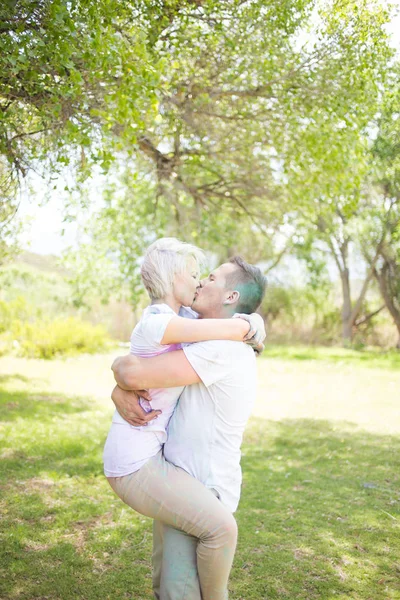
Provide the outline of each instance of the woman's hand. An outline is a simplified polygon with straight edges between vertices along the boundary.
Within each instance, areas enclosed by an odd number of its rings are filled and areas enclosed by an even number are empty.
[[[255,313],[249,314],[235,313],[234,318],[241,318],[245,320],[249,323],[250,327],[248,332],[244,339],[245,342],[252,346],[255,351],[259,354],[264,350],[264,345],[263,343],[266,337],[266,333],[265,326],[263,318],[259,314]]]

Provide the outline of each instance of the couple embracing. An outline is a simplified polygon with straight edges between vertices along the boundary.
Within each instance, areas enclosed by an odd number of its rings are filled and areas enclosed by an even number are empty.
[[[265,279],[260,270],[237,256],[213,270],[207,278],[199,280],[204,255],[197,247],[171,238],[162,238],[148,248],[141,269],[142,279],[152,302],[132,332],[130,355],[116,359],[112,366],[117,384],[112,395],[116,408],[104,450],[104,470],[111,487],[124,502],[138,512],[153,519],[153,596],[159,600],[224,600],[228,598],[227,585],[237,542],[237,526],[233,514],[239,502],[241,481],[240,450],[243,434],[256,395],[256,372],[255,353],[261,350],[265,334],[263,320],[255,312],[261,303],[265,290]]]

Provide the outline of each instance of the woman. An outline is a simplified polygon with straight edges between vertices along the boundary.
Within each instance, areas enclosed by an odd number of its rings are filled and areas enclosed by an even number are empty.
[[[234,518],[212,492],[181,469],[165,461],[162,454],[162,446],[167,437],[167,425],[183,388],[173,388],[150,390],[150,401],[148,408],[162,411],[157,420],[151,422],[145,427],[133,427],[122,418],[116,410],[104,450],[105,473],[113,489],[124,502],[139,512],[198,538],[197,563],[200,584],[203,600],[221,600],[226,597],[227,584],[236,544],[236,524]],[[257,315],[251,316],[245,315],[245,319],[210,319],[196,320],[193,311],[181,308],[191,305],[199,283],[200,265],[204,257],[198,248],[171,238],[164,238],[156,242],[148,249],[141,268],[142,279],[151,299],[151,304],[144,312],[131,337],[131,353],[145,358],[178,349],[181,343],[220,339],[243,341],[254,332],[253,322],[261,318]]]

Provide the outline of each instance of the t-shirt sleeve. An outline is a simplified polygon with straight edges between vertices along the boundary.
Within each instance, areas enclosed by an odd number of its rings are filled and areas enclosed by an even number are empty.
[[[176,315],[169,313],[159,313],[157,314],[150,314],[144,321],[142,325],[142,334],[148,343],[153,344],[153,343],[161,345],[161,341],[164,335],[166,329],[169,323]]]
[[[209,341],[194,343],[183,348],[186,357],[206,387],[207,387],[231,375],[232,364],[231,355],[227,343],[219,340],[215,341]]]

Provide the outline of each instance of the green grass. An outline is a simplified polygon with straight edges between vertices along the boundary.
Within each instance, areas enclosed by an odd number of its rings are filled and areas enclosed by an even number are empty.
[[[237,516],[240,539],[231,580],[231,600],[331,600],[335,599],[372,600],[400,599],[400,432],[399,405],[400,371],[393,366],[379,369],[374,356],[364,362],[352,359],[344,364],[313,348],[311,357],[294,359],[294,355],[259,361],[261,388],[256,413],[246,433],[242,461],[244,476],[242,499]],[[151,553],[151,522],[127,508],[113,495],[102,474],[101,453],[112,409],[107,397],[112,384],[109,368],[112,356],[87,356],[54,362],[9,358],[0,358],[1,484],[0,598],[21,600],[120,599],[151,599],[150,557]],[[338,403],[335,415],[307,400],[299,413],[298,394],[306,376],[336,381],[336,395],[344,397],[351,377],[353,387],[359,389],[361,401],[371,389],[371,373],[375,378],[375,396],[369,397],[363,421],[358,420],[359,411],[346,412],[346,404]],[[276,387],[273,413],[261,403],[270,397],[271,376]],[[386,420],[391,422],[391,434],[383,433]],[[279,404],[279,381],[286,397]],[[346,378],[337,379],[344,368]]]
[[[313,360],[359,366],[365,366],[369,368],[390,369],[400,369],[400,352],[392,349],[388,350],[375,347],[368,347],[361,349],[354,349],[338,347],[309,346],[303,345],[267,345],[262,357],[268,359],[275,358],[283,360],[308,361]]]

